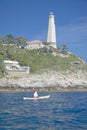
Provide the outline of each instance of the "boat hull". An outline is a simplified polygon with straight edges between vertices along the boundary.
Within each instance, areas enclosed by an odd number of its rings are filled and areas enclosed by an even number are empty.
[[[50,95],[46,95],[48,96],[40,96],[36,98],[32,97],[34,98],[27,97],[23,97],[23,100],[35,100],[42,99],[46,99],[50,97]]]

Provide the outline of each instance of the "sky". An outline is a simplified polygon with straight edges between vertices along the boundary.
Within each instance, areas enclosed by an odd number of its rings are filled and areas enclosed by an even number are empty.
[[[68,47],[68,51],[72,52],[73,53],[78,56],[82,57],[85,62],[87,63],[87,0],[0,0],[0,36],[6,36],[7,34],[11,34],[15,36],[16,37],[21,37],[19,36],[25,37],[28,41],[35,40],[39,40],[46,41],[47,39],[48,21],[48,17],[51,11],[53,13],[55,17],[56,33],[57,41],[57,45],[60,46],[64,44]]]

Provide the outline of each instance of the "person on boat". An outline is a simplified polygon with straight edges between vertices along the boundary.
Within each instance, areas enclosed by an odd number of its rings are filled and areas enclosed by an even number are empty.
[[[37,92],[36,88],[33,88],[34,96],[34,98],[38,98],[39,97]]]

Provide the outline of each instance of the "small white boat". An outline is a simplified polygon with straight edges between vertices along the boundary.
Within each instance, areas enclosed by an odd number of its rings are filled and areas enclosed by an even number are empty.
[[[41,96],[34,98],[36,97],[30,98],[32,97],[23,97],[23,100],[35,100],[42,99],[46,99],[50,97],[50,95],[46,95],[48,96]]]

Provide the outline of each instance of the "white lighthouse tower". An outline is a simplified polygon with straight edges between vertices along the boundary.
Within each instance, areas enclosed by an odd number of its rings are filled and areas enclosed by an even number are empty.
[[[48,28],[47,41],[49,43],[51,43],[49,44],[55,48],[57,48],[56,43],[56,32],[55,27],[54,16],[52,12],[50,12],[49,19]]]

